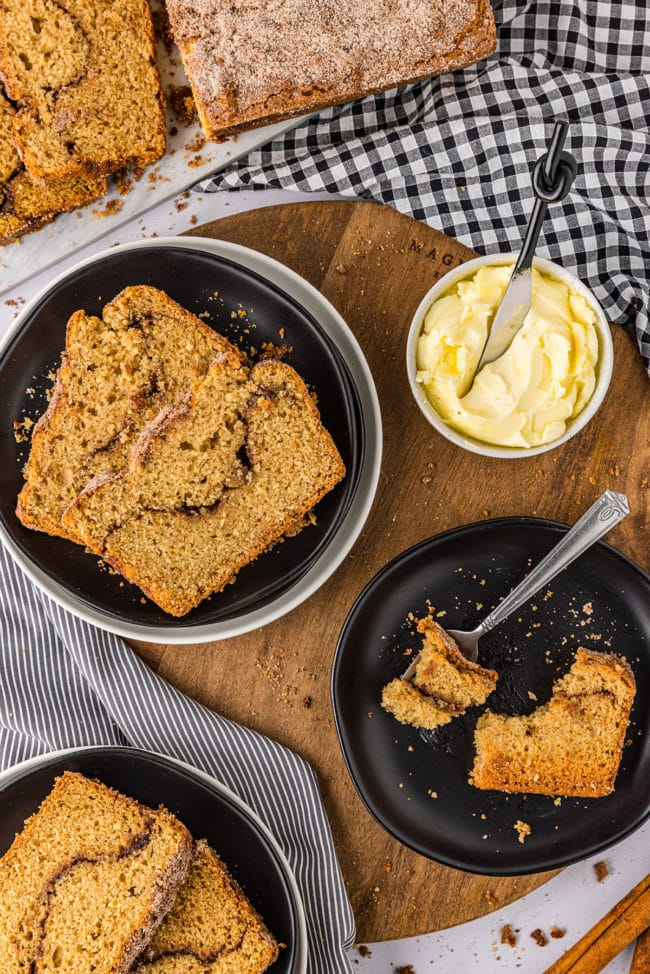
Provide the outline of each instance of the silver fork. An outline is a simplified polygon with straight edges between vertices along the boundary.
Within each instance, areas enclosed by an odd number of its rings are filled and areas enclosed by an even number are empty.
[[[478,646],[480,638],[503,621],[544,587],[572,562],[629,514],[629,505],[625,495],[608,490],[604,492],[532,571],[515,587],[473,631],[447,630],[448,634],[454,639],[463,655],[472,662],[478,662]],[[419,653],[403,674],[402,679],[410,679],[413,675],[421,654]]]

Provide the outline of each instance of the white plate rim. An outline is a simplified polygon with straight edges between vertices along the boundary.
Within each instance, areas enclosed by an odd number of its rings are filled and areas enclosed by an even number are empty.
[[[339,350],[353,378],[360,400],[364,430],[365,449],[357,490],[348,510],[328,545],[310,568],[291,587],[268,604],[233,619],[187,627],[146,626],[115,619],[77,599],[30,561],[13,540],[4,525],[0,522],[0,540],[14,560],[35,585],[56,603],[82,620],[118,636],[168,644],[190,644],[231,638],[260,628],[287,614],[313,595],[338,569],[351,550],[366,522],[375,497],[380,473],[383,442],[380,406],[372,374],[358,341],[341,315],[317,289],[297,273],[274,259],[242,245],[200,236],[180,237],[172,236],[133,241],[106,249],[83,260],[51,280],[25,305],[0,342],[0,358],[32,309],[51,289],[83,268],[115,254],[141,249],[174,247],[214,254],[254,271],[284,291],[315,317],[321,327]]]
[[[270,829],[260,818],[236,793],[207,773],[177,758],[147,749],[116,745],[86,745],[78,747],[66,748],[41,754],[27,759],[0,773],[0,786],[7,784],[15,777],[44,765],[53,759],[67,758],[85,751],[113,750],[117,747],[169,761],[200,779],[233,803],[238,809],[248,817],[270,845],[281,867],[292,894],[296,908],[297,935],[296,974],[306,974],[308,957],[306,921],[303,902],[297,883],[287,859]]]

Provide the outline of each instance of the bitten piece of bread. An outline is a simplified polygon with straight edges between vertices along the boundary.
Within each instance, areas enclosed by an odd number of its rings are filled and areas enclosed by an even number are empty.
[[[580,647],[570,671],[554,684],[551,699],[527,716],[505,716],[487,712],[480,717],[475,732],[476,755],[470,781],[476,788],[557,796],[601,797],[613,792],[635,692],[635,680],[630,666],[615,655],[596,653]]]
[[[497,673],[467,660],[449,634],[429,616],[419,620],[417,629],[423,636],[422,652],[413,676],[409,681],[397,677],[385,686],[382,693],[382,707],[403,723],[426,729],[431,729],[448,723],[455,717],[465,712],[468,707],[484,703],[495,687],[498,677]]]

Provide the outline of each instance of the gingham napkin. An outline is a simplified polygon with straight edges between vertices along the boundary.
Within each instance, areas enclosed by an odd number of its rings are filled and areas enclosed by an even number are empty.
[[[549,210],[537,252],[560,262],[592,288],[611,320],[624,325],[636,338],[647,369],[650,362],[650,3],[640,0],[493,0],[499,48],[491,58],[465,70],[325,111],[203,183],[200,190],[283,187],[306,191],[327,191],[384,202],[455,237],[481,253],[518,249],[533,201],[530,178],[532,162],[545,150],[556,116],[570,120],[567,146],[579,161],[579,173],[567,200]]]
[[[314,773],[306,762],[284,747],[205,708],[173,688],[143,664],[122,640],[76,619],[36,590],[0,545],[0,769],[6,769],[23,760],[50,751],[86,745],[114,744],[135,746],[176,757],[216,777],[256,811],[275,836],[289,862],[301,893],[307,921],[309,974],[350,974],[352,969],[345,953],[354,938],[354,921]]]

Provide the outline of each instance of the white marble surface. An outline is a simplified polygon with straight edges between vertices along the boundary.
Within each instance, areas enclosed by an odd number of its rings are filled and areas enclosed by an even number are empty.
[[[369,945],[371,955],[364,958],[355,950],[351,951],[353,970],[363,974],[391,974],[396,966],[412,964],[416,974],[473,974],[504,974],[540,974],[602,916],[650,870],[650,823],[603,855],[611,873],[600,885],[595,879],[593,859],[570,867],[543,887],[517,902],[477,921],[437,933],[407,940]],[[174,235],[189,228],[191,216],[196,215],[199,224],[248,209],[301,199],[332,199],[323,195],[304,196],[286,191],[257,192],[249,191],[235,194],[215,194],[190,197],[187,207],[179,213],[171,199],[70,256],[63,237],[58,238],[56,267],[40,273],[7,293],[0,300],[0,334],[6,329],[17,309],[55,275],[81,259],[110,245],[155,235]],[[530,933],[538,927],[548,932],[553,923],[567,930],[565,937],[540,948],[531,940]],[[606,969],[607,974],[628,974],[633,948],[627,948]],[[505,922],[520,931],[517,945],[513,948],[499,945],[499,930]],[[435,888],[421,890],[421,896],[436,896]]]

